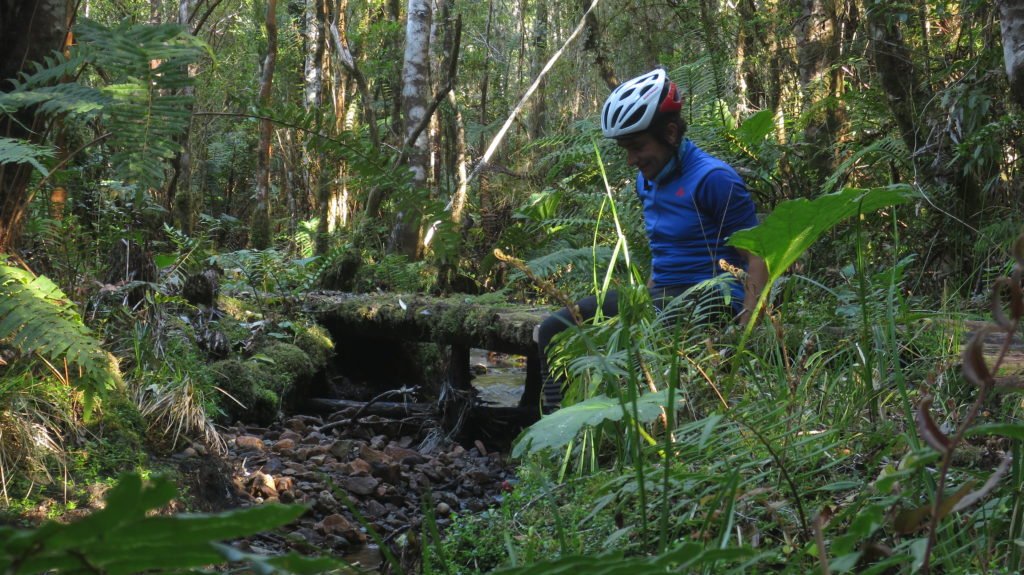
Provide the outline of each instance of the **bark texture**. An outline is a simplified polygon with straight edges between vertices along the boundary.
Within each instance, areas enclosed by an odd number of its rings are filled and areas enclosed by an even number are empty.
[[[62,48],[69,28],[69,15],[66,3],[62,0],[0,0],[0,37],[3,41],[3,48],[0,52],[0,91],[10,91],[13,87],[7,80],[16,77],[19,72],[29,69],[27,63],[42,61],[45,56]],[[5,252],[14,247],[18,238],[29,199],[28,186],[33,169],[26,164],[1,164],[0,169],[0,252]],[[33,109],[27,109],[11,117],[0,119],[0,137],[23,139],[38,143],[41,139],[43,121],[35,116]]]
[[[1005,67],[1012,95],[1018,106],[1024,107],[1024,4],[1016,0],[1000,0],[998,3],[1000,12],[1001,28]]]
[[[269,118],[260,119],[259,137],[257,153],[256,202],[252,216],[252,234],[249,242],[255,249],[264,249],[270,246],[272,234],[270,216],[270,168],[272,124]],[[262,66],[259,89],[259,101],[261,106],[265,108],[269,106],[272,92],[272,84],[277,55],[276,0],[269,0],[266,15],[267,53]]]

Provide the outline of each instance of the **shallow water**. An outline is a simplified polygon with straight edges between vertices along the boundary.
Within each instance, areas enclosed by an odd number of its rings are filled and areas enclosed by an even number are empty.
[[[490,405],[499,406],[517,406],[525,386],[526,371],[519,358],[504,356],[495,357],[490,355],[484,350],[474,349],[471,353],[470,363],[479,369],[481,365],[486,368],[486,373],[475,375],[471,383],[478,391],[480,400]]]

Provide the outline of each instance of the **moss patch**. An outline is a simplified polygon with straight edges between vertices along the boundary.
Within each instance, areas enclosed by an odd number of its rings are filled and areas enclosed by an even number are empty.
[[[285,374],[279,371],[276,365],[254,360],[243,360],[233,358],[213,363],[210,367],[213,374],[214,384],[232,397],[221,399],[219,406],[223,415],[218,419],[223,423],[231,423],[239,421],[261,425],[267,425],[276,419],[281,403],[281,395],[291,381]]]
[[[328,331],[320,325],[311,324],[309,325],[299,325],[295,327],[294,344],[305,352],[316,369],[324,368],[334,353],[334,343]]]

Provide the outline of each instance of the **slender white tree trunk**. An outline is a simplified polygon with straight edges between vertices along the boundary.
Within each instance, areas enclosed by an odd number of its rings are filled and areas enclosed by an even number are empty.
[[[432,19],[432,9],[429,0],[408,0],[406,39],[402,75],[402,105],[404,120],[404,139],[408,140],[424,119],[428,109],[428,94],[430,87],[429,44]],[[398,213],[399,220],[392,237],[392,251],[406,254],[411,258],[418,257],[420,225],[418,214]],[[421,188],[427,185],[429,151],[426,131],[422,131],[414,142],[408,142],[410,149],[407,154],[407,166],[413,175],[413,186]]]
[[[1000,0],[998,3],[1000,11],[1002,40],[1003,44],[1005,66],[1012,94],[1018,105],[1024,108],[1024,4],[1017,0]]]

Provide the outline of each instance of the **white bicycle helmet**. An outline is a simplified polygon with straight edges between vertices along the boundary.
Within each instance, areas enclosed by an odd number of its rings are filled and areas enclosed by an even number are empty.
[[[627,81],[615,88],[604,103],[601,118],[601,125],[604,136],[608,138],[617,138],[641,132],[649,128],[652,120],[657,112],[669,112],[681,109],[681,100],[676,84],[669,80],[665,71],[660,68]]]

